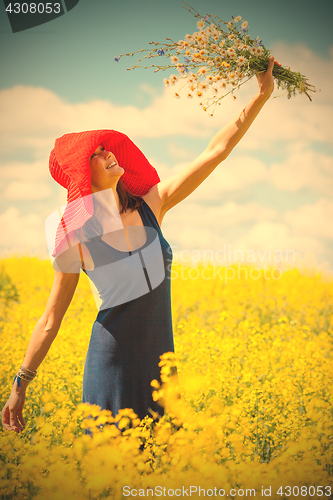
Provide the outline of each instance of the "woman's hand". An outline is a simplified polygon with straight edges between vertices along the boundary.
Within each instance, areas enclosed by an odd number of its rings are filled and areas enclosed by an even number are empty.
[[[19,433],[24,429],[25,423],[22,412],[25,400],[25,390],[13,388],[8,400],[2,410],[2,424],[5,429],[13,431]]]
[[[257,73],[257,77],[259,88],[259,94],[262,95],[267,96],[268,99],[272,93],[274,89],[274,79],[272,74],[275,61],[273,55],[271,58],[270,56],[268,67],[266,71],[264,72]]]

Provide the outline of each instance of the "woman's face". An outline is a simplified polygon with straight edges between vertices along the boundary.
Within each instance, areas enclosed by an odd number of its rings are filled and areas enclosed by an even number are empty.
[[[91,180],[92,192],[104,189],[115,187],[119,179],[124,174],[124,169],[120,167],[115,156],[110,152],[105,150],[103,146],[99,145],[89,160],[91,173]]]

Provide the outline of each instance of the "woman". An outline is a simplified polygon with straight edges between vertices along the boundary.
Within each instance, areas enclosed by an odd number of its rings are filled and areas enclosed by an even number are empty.
[[[166,278],[170,256],[169,247],[160,230],[161,223],[167,211],[189,195],[229,154],[246,132],[273,91],[274,86],[272,72],[275,58],[271,56],[267,71],[257,75],[259,92],[243,110],[238,118],[232,121],[213,137],[205,151],[185,169],[167,180],[159,182],[152,172],[148,184],[151,188],[141,190],[141,196],[124,201],[124,191],[119,183],[124,171],[115,151],[105,150],[102,144],[97,144],[89,159],[91,179],[85,177],[86,193],[96,195],[94,215],[98,215],[94,228],[98,245],[107,245],[118,254],[115,260],[120,263],[119,252],[127,251],[126,256],[138,257],[144,269],[144,261],[136,255],[144,248],[149,239],[147,228],[152,228],[158,234],[163,256],[163,262]],[[83,401],[100,404],[101,408],[109,408],[115,413],[122,407],[132,407],[141,418],[153,411],[161,411],[151,399],[149,383],[154,378],[158,378],[158,356],[173,349],[170,303],[168,297],[170,281],[165,278],[158,286],[149,288],[149,293],[138,292],[121,299],[118,304],[114,297],[105,297],[111,307],[101,307],[94,325],[86,362],[83,384]],[[67,220],[69,227],[64,227],[63,235],[58,229],[55,254],[59,256],[51,293],[44,312],[33,331],[24,361],[15,379],[10,396],[2,411],[2,420],[4,428],[17,432],[22,431],[25,423],[22,413],[27,385],[32,380],[58,332],[63,317],[71,301],[79,279],[78,269],[81,265],[86,273],[98,271],[93,255],[95,251],[89,238],[81,231],[82,223],[93,217],[88,203],[75,211],[69,209]],[[114,239],[116,231],[108,230],[107,224],[110,206],[115,203],[124,229],[120,238]],[[138,236],[129,234],[132,228],[145,228]],[[99,250],[97,258],[101,257],[103,251]],[[150,309],[147,313],[144,308],[147,304]],[[63,184],[63,176],[57,181]],[[78,212],[82,218],[77,222]],[[136,335],[132,336],[134,324]]]

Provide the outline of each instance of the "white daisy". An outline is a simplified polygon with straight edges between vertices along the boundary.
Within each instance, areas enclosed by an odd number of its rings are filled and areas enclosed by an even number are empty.
[[[170,75],[169,80],[170,80],[170,84],[172,85],[176,85],[175,84],[177,81],[177,76],[175,75]]]
[[[237,60],[237,64],[240,66],[244,65],[247,60],[244,56],[239,56]]]

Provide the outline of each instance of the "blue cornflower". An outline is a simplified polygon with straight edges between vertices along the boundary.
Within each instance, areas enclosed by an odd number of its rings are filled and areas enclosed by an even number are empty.
[[[165,52],[162,48],[157,51],[158,55],[164,55],[165,53]]]
[[[119,57],[115,57],[114,59],[117,63],[118,62],[120,58]]]

